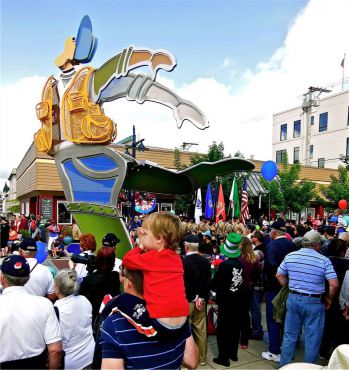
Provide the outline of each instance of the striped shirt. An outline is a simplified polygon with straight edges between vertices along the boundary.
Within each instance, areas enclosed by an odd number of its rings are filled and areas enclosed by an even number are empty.
[[[180,369],[182,362],[185,348],[186,340],[191,334],[189,324],[188,330],[171,340],[161,341],[156,340],[156,337],[148,337],[139,333],[135,327],[129,323],[127,319],[119,313],[111,314],[104,322],[100,342],[102,349],[102,358],[124,359],[124,364],[125,368],[130,369]],[[134,296],[134,299],[139,300],[139,303],[145,305],[144,301]]]
[[[288,275],[289,283],[289,288],[298,292],[313,294],[321,294],[325,292],[325,280],[338,278],[333,268],[331,261],[326,257],[320,254],[313,249],[309,248],[303,248],[298,251],[288,254],[280,265],[277,272],[283,275]]]

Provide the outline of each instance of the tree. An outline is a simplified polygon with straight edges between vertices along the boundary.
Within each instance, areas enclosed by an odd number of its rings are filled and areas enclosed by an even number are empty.
[[[286,212],[291,211],[296,213],[300,213],[302,209],[307,207],[312,199],[315,198],[315,185],[313,182],[306,180],[299,181],[300,165],[299,163],[289,165],[287,156],[279,168],[278,175],[274,180],[269,182],[262,178],[261,179],[262,184],[265,189],[270,189],[271,207],[278,212]]]
[[[348,174],[349,170],[346,167],[340,166],[338,168],[338,177],[331,175],[331,183],[328,185],[320,185],[320,192],[324,197],[323,201],[328,208],[332,209],[337,207],[339,200],[344,199],[349,200],[349,181]]]
[[[3,189],[3,193],[5,194],[9,192],[10,189],[8,185],[7,186],[7,182],[5,182]]]

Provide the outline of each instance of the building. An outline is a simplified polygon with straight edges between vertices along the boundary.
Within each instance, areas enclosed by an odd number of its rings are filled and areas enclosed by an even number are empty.
[[[304,165],[323,168],[338,168],[339,165],[344,163],[339,160],[342,155],[349,157],[349,91],[326,96],[319,100],[314,98],[312,106],[309,110],[309,113],[303,113],[302,107],[293,108],[273,115],[273,159],[278,163],[282,163],[287,153],[289,163],[294,163],[299,162]]]
[[[63,189],[56,168],[53,158],[44,153],[37,151],[36,146],[32,144],[19,165],[16,172],[17,178],[17,197],[20,202],[20,212],[26,214],[43,214],[46,219],[55,218],[59,224],[63,225],[71,222],[71,217],[64,204],[65,199]],[[137,152],[137,160],[147,160],[169,169],[175,169],[174,161],[175,159],[174,150],[162,148],[149,147],[143,152]],[[251,211],[255,216],[267,208],[265,204],[259,209],[258,198],[263,191],[258,180],[263,161],[254,160],[255,167],[255,171],[248,181],[248,188],[250,207]],[[307,179],[318,184],[329,184],[331,175],[338,175],[337,170],[302,166],[300,173],[300,179]],[[157,194],[158,206],[158,210],[172,211],[174,198],[172,195]],[[319,204],[314,204],[302,212],[302,216],[310,213],[314,215],[318,214],[323,215],[323,209]],[[180,151],[181,163],[184,165],[190,165],[190,158],[195,152],[184,151]],[[125,152],[127,145],[114,144],[120,152]]]

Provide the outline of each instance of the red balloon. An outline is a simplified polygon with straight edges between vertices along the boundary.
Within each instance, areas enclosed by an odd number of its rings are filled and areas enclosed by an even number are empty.
[[[339,208],[342,210],[346,209],[347,207],[347,201],[343,199],[339,201],[338,204]]]

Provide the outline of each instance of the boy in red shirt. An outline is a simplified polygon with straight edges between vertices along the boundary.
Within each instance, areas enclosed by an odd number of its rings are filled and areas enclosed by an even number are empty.
[[[144,279],[143,286],[146,306],[155,328],[161,332],[163,328],[167,334],[170,329],[171,330],[181,329],[186,322],[189,314],[189,304],[186,298],[184,283],[184,272],[182,262],[176,251],[182,236],[181,220],[175,215],[167,212],[159,212],[148,215],[143,222],[142,226],[139,230],[140,247],[136,247],[125,255],[123,259],[123,263],[127,269],[134,270],[142,270]]]

